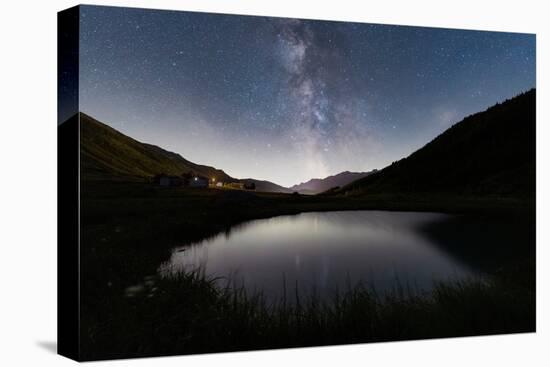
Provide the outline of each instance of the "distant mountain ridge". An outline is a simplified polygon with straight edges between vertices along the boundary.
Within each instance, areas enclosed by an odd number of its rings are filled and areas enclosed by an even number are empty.
[[[513,98],[497,104],[483,112],[476,113],[465,118],[451,127],[420,149],[374,174],[353,182],[337,191],[337,194],[353,195],[422,193],[525,198],[535,199],[535,166],[536,154],[535,150],[536,110],[536,90],[532,89]]]
[[[80,112],[81,176],[85,180],[118,180],[141,181],[148,179],[160,173],[171,175],[179,175],[189,172],[209,178],[214,178],[218,181],[227,182],[254,183],[257,191],[284,193],[291,193],[295,191],[308,194],[318,193],[337,186],[342,186],[369,173],[344,172],[322,179],[314,179],[291,188],[284,187],[269,181],[250,178],[240,179],[232,177],[222,170],[209,166],[197,164],[187,160],[180,155],[157,146],[140,142],[126,135],[86,114]],[[76,118],[73,123],[78,123]]]
[[[302,194],[317,194],[328,190],[347,185],[354,181],[363,178],[377,171],[375,170],[368,172],[354,172],[346,171],[323,178],[315,178],[305,182],[290,187],[290,191],[294,192],[298,192]]]

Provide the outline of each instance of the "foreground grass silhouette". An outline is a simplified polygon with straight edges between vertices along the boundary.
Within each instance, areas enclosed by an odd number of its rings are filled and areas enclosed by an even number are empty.
[[[288,298],[269,304],[258,294],[249,294],[242,288],[220,287],[215,279],[211,279],[198,272],[180,273],[169,278],[156,279],[129,297],[122,297],[109,305],[113,317],[106,323],[84,331],[84,358],[122,358],[161,355],[233,351],[403,340],[528,332],[535,330],[535,314],[534,263],[529,262],[512,269],[502,270],[484,281],[474,279],[451,283],[438,283],[431,293],[412,294],[398,284],[393,292],[382,295],[365,286],[359,285],[337,294],[328,302],[312,298],[305,299],[291,291]]]

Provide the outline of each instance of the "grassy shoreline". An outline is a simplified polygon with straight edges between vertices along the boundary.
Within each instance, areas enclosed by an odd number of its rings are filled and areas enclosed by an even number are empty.
[[[121,298],[112,305],[111,312],[117,316],[111,318],[108,325],[95,328],[88,339],[84,358],[106,359],[178,354],[203,353],[360,343],[529,332],[535,331],[535,291],[530,282],[511,276],[494,275],[488,281],[470,280],[451,283],[438,283],[431,293],[412,295],[398,292],[379,295],[367,287],[357,286],[335,296],[331,305],[314,299],[300,301],[293,304],[282,301],[270,307],[258,294],[247,294],[243,289],[233,290],[216,286],[214,281],[198,273],[182,273],[174,277],[155,280],[151,285],[132,297]]]

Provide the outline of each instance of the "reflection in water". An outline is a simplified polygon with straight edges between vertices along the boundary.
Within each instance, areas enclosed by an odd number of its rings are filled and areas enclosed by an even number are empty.
[[[397,285],[410,288],[414,291],[429,290],[435,280],[459,279],[475,275],[472,269],[444,252],[431,236],[426,235],[424,228],[430,225],[445,222],[450,216],[435,213],[388,212],[380,211],[344,211],[308,213],[251,221],[219,235],[184,248],[175,248],[169,261],[161,266],[160,273],[165,275],[182,270],[192,270],[200,267],[210,276],[230,278],[235,286],[245,286],[249,292],[261,291],[269,299],[279,299],[286,287],[287,297],[293,297],[296,287],[302,295],[316,294],[322,298],[361,282],[382,292],[394,290]]]

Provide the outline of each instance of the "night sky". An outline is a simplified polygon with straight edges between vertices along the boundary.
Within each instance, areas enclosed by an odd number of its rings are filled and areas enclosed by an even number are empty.
[[[383,167],[409,154],[467,115],[477,112],[535,86],[535,36],[526,34],[472,31],[259,17],[86,6],[81,6],[80,110],[140,141],[158,145],[196,163],[211,165],[224,170],[233,177],[264,179],[286,186],[344,171],[366,171]]]

